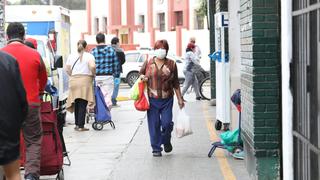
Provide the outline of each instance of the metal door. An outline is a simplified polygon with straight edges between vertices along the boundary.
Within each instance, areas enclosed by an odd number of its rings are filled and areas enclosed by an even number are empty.
[[[320,0],[293,0],[293,11],[292,15],[293,25],[293,57],[291,73],[292,76],[291,83],[293,90],[293,102],[294,106],[293,121],[294,165],[294,178],[297,180],[320,180],[320,121],[320,70],[320,30],[319,26],[320,22]]]

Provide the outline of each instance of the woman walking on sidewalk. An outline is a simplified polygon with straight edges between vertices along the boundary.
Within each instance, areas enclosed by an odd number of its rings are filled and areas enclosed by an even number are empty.
[[[78,53],[75,55],[70,55],[67,61],[66,70],[70,77],[69,82],[69,95],[67,101],[67,111],[74,112],[75,118],[75,131],[88,131],[89,129],[84,127],[85,123],[85,120],[87,105],[92,108],[94,105],[93,81],[95,73],[95,58],[89,53],[85,52],[87,44],[85,40],[81,40],[77,42],[78,48]]]
[[[173,103],[173,97],[175,93],[178,100],[179,107],[182,108],[184,107],[184,102],[181,95],[177,69],[176,63],[172,60],[166,58],[169,48],[169,46],[166,40],[159,40],[154,44],[155,53],[155,57],[145,61],[140,71],[141,76],[140,77],[142,80],[147,82],[149,102],[150,104],[150,108],[147,113],[149,132],[152,149],[153,156],[158,157],[162,156],[161,151],[163,150],[161,145],[164,145],[164,151],[168,153],[172,151],[171,137],[171,133],[173,129],[172,113]]]
[[[183,72],[185,75],[185,79],[182,90],[182,96],[183,96],[191,85],[193,86],[196,96],[196,100],[200,100],[201,98],[199,88],[199,84],[195,74],[195,67],[196,65],[200,66],[197,59],[196,55],[194,54],[196,46],[192,43],[189,43],[187,46],[186,50],[185,59],[185,63]]]

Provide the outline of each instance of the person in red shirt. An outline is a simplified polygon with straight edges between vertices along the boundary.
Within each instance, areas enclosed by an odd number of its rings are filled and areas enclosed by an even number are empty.
[[[14,57],[15,57],[18,63],[24,87],[26,91],[28,104],[29,108],[26,120],[22,127],[26,148],[25,179],[26,180],[38,180],[40,176],[40,160],[41,150],[42,132],[42,128],[40,120],[40,100],[39,96],[44,90],[47,80],[47,75],[45,65],[41,58],[40,54],[36,50],[31,48],[27,46],[23,43],[25,36],[25,31],[24,26],[20,23],[15,22],[9,24],[6,31],[7,36],[8,40],[8,45],[1,49]]]

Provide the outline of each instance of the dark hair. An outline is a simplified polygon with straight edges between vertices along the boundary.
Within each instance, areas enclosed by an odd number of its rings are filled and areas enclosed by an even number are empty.
[[[96,41],[98,44],[101,43],[105,43],[105,35],[102,33],[98,33],[96,36]]]
[[[23,40],[25,35],[25,31],[24,27],[21,23],[17,22],[12,22],[14,23],[10,23],[7,28],[6,33],[7,35],[9,40],[14,39],[18,39]]]
[[[167,40],[163,39],[164,40],[158,40],[155,42],[154,49],[158,49],[163,48],[167,51],[165,52],[168,53],[169,47]]]
[[[115,45],[115,44],[119,43],[119,38],[117,37],[113,37],[111,41],[111,44]]]
[[[82,53],[80,52],[84,51],[85,47],[86,49],[87,43],[85,40],[79,40],[77,44],[78,50],[77,48],[78,53]]]

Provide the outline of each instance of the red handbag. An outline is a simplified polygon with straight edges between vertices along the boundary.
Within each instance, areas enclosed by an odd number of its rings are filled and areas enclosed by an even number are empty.
[[[137,99],[134,103],[134,107],[135,105],[136,110],[140,111],[144,111],[148,110],[150,106],[149,107],[149,103],[144,93],[145,83],[141,81],[141,82],[138,83],[139,91],[139,96],[138,101]]]

